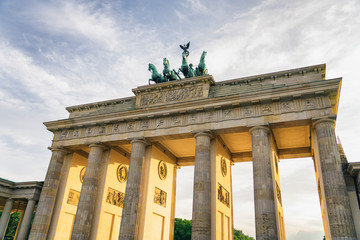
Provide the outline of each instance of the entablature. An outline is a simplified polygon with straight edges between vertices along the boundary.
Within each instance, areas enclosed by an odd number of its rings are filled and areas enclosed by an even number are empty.
[[[254,92],[233,95],[213,98],[208,98],[165,105],[149,107],[123,112],[108,114],[97,116],[90,116],[67,119],[44,123],[50,131],[54,132],[63,129],[67,129],[89,127],[105,125],[111,124],[117,122],[131,122],[141,120],[147,120],[169,116],[173,116],[187,114],[193,114],[197,112],[231,109],[238,106],[245,108],[259,104],[264,105],[276,102],[284,102],[284,104],[295,99],[301,99],[306,102],[308,98],[311,103],[311,98],[322,96],[329,96],[322,100],[326,102],[327,106],[332,108],[332,114],[336,116],[337,104],[336,98],[338,98],[341,79],[337,79],[316,81],[316,82],[286,86]]]

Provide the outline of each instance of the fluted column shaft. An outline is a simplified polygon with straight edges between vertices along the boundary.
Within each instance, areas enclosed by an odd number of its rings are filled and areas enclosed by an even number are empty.
[[[26,207],[19,231],[17,238],[17,240],[25,240],[27,239],[30,228],[30,226],[34,210],[35,206],[35,200],[33,199],[29,199],[27,204]]]
[[[252,136],[252,148],[253,170],[254,192],[255,212],[256,234],[256,240],[277,240],[278,236],[276,218],[276,214],[273,183],[273,179],[271,165],[271,145],[268,127],[251,127],[250,132]]]
[[[336,141],[334,125],[336,121],[329,119],[316,120],[313,125],[316,132],[319,154],[324,190],[324,192],[327,209],[328,218],[331,235],[331,240],[353,240],[357,239],[355,229],[345,182],[342,170],[341,162]]]
[[[104,149],[104,146],[100,144],[91,144],[85,173],[78,204],[77,210],[75,218],[73,230],[71,238],[73,240],[88,240],[90,237],[92,221],[96,202],[97,191],[98,185],[98,175],[101,161]]]
[[[44,240],[46,239],[54,207],[56,196],[58,189],[60,178],[60,174],[66,152],[64,149],[58,148],[52,149],[52,154],[51,158],[45,179],[39,201],[37,209],[30,233],[29,240]]]
[[[192,240],[209,240],[211,236],[211,191],[211,170],[210,151],[210,147],[211,139],[212,135],[206,132],[202,132],[195,135],[196,140],[195,153],[194,183],[193,196],[192,224],[192,234],[191,236]]]
[[[137,230],[138,209],[140,198],[140,187],[142,171],[142,167],[145,157],[146,142],[142,139],[136,139],[131,142],[132,143],[132,147],[130,159],[128,176],[125,193],[125,197],[123,207],[121,222],[119,237],[119,240],[132,240],[137,239],[138,228]]]
[[[7,199],[1,216],[0,221],[0,239],[3,239],[8,223],[13,206],[13,199],[9,198],[10,199]]]

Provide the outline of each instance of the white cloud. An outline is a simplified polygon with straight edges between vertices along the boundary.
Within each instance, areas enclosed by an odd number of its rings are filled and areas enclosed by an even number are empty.
[[[36,5],[36,11],[38,11],[35,22],[39,28],[46,28],[47,32],[57,35],[62,35],[67,34],[77,39],[79,38],[83,38],[87,41],[92,41],[102,48],[105,48],[110,51],[120,50],[125,46],[122,44],[121,32],[116,30],[117,23],[111,18],[107,16],[106,8],[104,9],[96,9],[91,3],[81,4],[69,1],[65,1],[55,4],[57,5],[47,4]]]
[[[288,237],[287,239],[292,240],[304,240],[304,239],[308,240],[312,240],[323,239],[324,234],[322,232],[318,231],[300,231]]]
[[[31,29],[27,32],[20,32],[15,24],[7,26],[9,31],[1,30],[3,37],[0,43],[0,110],[7,116],[0,121],[0,150],[2,157],[0,176],[16,181],[38,179],[43,179],[50,156],[46,148],[51,142],[51,134],[41,125],[43,121],[60,119],[67,117],[66,106],[132,95],[131,89],[146,84],[150,75],[146,66],[151,61],[162,71],[162,57],[168,57],[172,68],[177,69],[181,63],[179,44],[191,41],[189,62],[197,64],[202,50],[208,50],[206,62],[210,73],[217,81],[327,62],[327,78],[344,76],[337,128],[349,159],[355,161],[360,154],[357,144],[360,140],[360,130],[355,124],[360,117],[357,104],[360,100],[360,95],[354,92],[359,86],[356,70],[360,61],[360,30],[360,2],[355,0],[336,1],[332,0],[306,1],[265,0],[247,11],[233,12],[231,8],[223,8],[222,4],[232,6],[225,1],[215,7],[200,0],[187,0],[179,10],[168,6],[176,14],[157,25],[138,21],[135,16],[119,8],[115,15],[111,4],[101,7],[89,2],[78,3],[74,1],[34,4],[25,9],[20,7],[21,17],[17,20],[26,22]],[[319,218],[319,207],[311,162],[285,160],[280,163],[280,170],[286,228],[288,239],[321,239],[322,224]],[[235,227],[243,230],[247,234],[255,236],[251,163],[238,163],[233,168],[234,213]],[[176,213],[178,217],[191,218],[193,169],[185,167],[178,172]],[[178,28],[170,28],[175,20],[175,15],[180,22]],[[146,9],[151,17],[153,9]],[[15,35],[8,36],[8,31]]]
[[[186,0],[186,1],[181,3],[185,9],[190,10],[190,12],[194,14],[195,12],[196,14],[203,13],[209,13],[209,10],[206,5],[206,1],[204,2],[201,0]]]

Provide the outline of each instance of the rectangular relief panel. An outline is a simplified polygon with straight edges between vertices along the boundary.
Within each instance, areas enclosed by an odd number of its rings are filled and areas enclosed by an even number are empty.
[[[121,192],[111,188],[108,188],[108,194],[107,192],[106,202],[113,205],[117,206],[121,208],[123,208],[124,198],[125,198],[125,194]]]
[[[166,207],[166,201],[167,193],[164,191],[156,187],[155,186],[154,202],[155,203],[163,207]]]
[[[218,195],[217,199],[222,203],[228,207],[230,207],[230,196],[229,191],[227,191],[219,182],[218,184],[218,189],[217,191]]]
[[[80,193],[80,192],[73,189],[70,189],[69,192],[68,196],[67,203],[72,205],[77,206],[79,201]]]

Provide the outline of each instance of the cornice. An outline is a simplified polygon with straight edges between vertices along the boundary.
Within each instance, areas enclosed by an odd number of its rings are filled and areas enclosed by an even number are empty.
[[[111,113],[99,115],[80,117],[47,122],[44,123],[48,130],[53,131],[60,129],[67,129],[76,127],[93,126],[115,122],[132,121],[140,119],[149,119],[158,116],[167,116],[181,113],[192,112],[205,111],[208,109],[214,109],[225,108],[240,105],[247,105],[262,102],[273,101],[277,101],[288,98],[304,98],[308,96],[315,96],[332,94],[337,93],[340,89],[341,78],[335,78],[337,79],[321,80],[313,82],[295,84],[278,86],[273,88],[260,90],[255,90],[239,94],[235,94],[218,97],[207,98],[194,101],[192,100],[179,103],[175,103],[158,106],[144,107],[140,109],[136,109],[122,112]]]
[[[319,73],[323,72],[323,79],[324,81],[325,77],[326,64],[320,64],[316,65],[310,66],[280,71],[268,73],[255,75],[246,77],[227,80],[219,82],[216,82],[215,85],[233,85],[241,83],[247,83],[263,81],[269,80],[273,80],[278,78],[285,77],[290,78],[288,77],[294,76],[298,74],[303,75],[313,72],[319,72]]]

